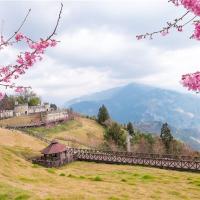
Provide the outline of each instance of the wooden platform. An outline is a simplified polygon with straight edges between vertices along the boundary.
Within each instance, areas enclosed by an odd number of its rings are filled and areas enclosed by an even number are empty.
[[[71,162],[75,161],[74,157],[73,156],[72,154],[71,156],[67,156],[69,157],[63,160],[58,159],[52,160],[48,160],[43,157],[43,156],[33,159],[32,162],[34,164],[42,165],[42,166],[50,168],[55,167],[60,167]]]

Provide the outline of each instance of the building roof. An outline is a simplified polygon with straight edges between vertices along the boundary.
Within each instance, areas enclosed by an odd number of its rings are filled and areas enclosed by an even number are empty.
[[[50,145],[41,151],[42,154],[53,154],[62,152],[66,150],[66,146],[64,144],[60,144],[58,141],[54,140],[53,140]]]

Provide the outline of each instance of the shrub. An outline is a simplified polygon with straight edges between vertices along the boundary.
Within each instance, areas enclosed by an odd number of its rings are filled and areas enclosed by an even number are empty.
[[[91,180],[96,181],[102,181],[102,178],[98,176],[95,177]]]
[[[55,172],[56,171],[52,168],[50,168],[46,170],[49,171],[47,172],[54,174]]]
[[[68,177],[72,178],[76,178],[75,177],[73,174],[69,174]]]

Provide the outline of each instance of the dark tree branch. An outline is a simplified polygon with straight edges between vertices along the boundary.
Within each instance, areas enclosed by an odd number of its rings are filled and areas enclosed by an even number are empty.
[[[52,39],[50,38],[54,36],[52,35],[55,35],[60,21],[61,17],[62,9],[63,9],[63,5],[61,2],[61,6],[59,14],[57,20],[56,25],[52,33],[50,33],[52,34],[48,36],[46,40],[46,41],[50,39]]]
[[[18,32],[19,34],[19,32],[25,23],[31,11],[31,9],[29,9],[28,12],[25,17],[21,24],[15,32],[4,42],[0,44],[0,47],[4,45],[8,44],[9,41],[14,38],[17,34]]]
[[[194,20],[197,16],[195,16],[188,21],[181,26],[183,27],[185,26]]]
[[[144,39],[148,37],[151,39],[153,38],[153,35],[167,31],[168,33],[169,29],[171,29],[173,27],[178,28],[179,26],[177,25],[179,21],[180,23],[181,19],[182,21],[183,19],[186,15],[190,13],[188,10],[186,13],[179,18],[175,19],[173,23],[167,22],[167,24],[168,26],[163,28],[162,30],[161,28],[161,30],[150,33],[148,33],[141,35],[136,36],[140,39]]]
[[[32,87],[29,86],[16,86],[15,84],[11,84],[10,86],[10,84],[6,84],[0,83],[0,85],[5,87],[8,88],[21,88],[28,89]]]

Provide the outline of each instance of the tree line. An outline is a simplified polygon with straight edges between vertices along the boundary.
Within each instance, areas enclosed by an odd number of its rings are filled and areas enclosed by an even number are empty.
[[[37,94],[32,91],[26,90],[21,93],[17,95],[6,95],[6,93],[1,101],[0,99],[0,110],[13,110],[16,104],[21,105],[28,104],[28,106],[36,106],[41,105],[42,100],[41,99]],[[50,104],[50,107],[56,110],[57,108],[56,104]]]
[[[102,148],[110,150],[126,150],[127,140],[127,136],[130,136],[131,151],[141,153],[149,153],[166,154],[181,155],[179,154],[190,155],[194,153],[194,152],[189,146],[182,142],[175,139],[172,134],[169,125],[166,123],[163,124],[160,131],[160,135],[154,135],[146,133],[143,133],[135,128],[134,127],[133,123],[129,122],[126,124],[120,124],[112,120],[108,111],[105,105],[102,105],[99,109],[98,114],[96,120],[97,122],[105,127],[104,139],[104,143],[102,146]]]

